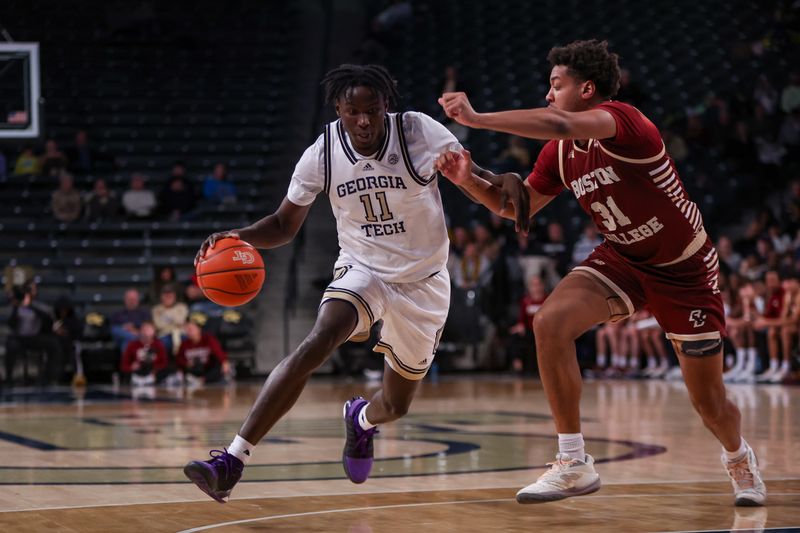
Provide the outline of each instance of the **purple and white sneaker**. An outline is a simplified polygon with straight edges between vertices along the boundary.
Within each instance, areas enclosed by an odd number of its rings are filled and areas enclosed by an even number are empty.
[[[230,496],[232,490],[241,477],[244,465],[239,459],[225,451],[211,450],[209,454],[212,459],[205,461],[191,461],[184,468],[184,474],[205,493],[220,503],[226,503],[226,499]]]
[[[377,427],[366,430],[362,429],[358,422],[358,416],[368,403],[364,398],[359,396],[348,401],[344,404],[343,413],[345,423],[346,439],[342,461],[346,475],[352,482],[360,484],[368,479],[373,463],[373,437],[377,432]]]

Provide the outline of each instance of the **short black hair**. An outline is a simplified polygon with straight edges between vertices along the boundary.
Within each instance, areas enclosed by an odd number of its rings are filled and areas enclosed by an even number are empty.
[[[620,71],[617,54],[608,51],[608,41],[589,40],[575,41],[565,46],[552,48],[548,54],[547,58],[552,67],[559,65],[567,66],[571,75],[583,81],[594,81],[597,93],[604,98],[613,98],[619,89]]]
[[[397,83],[386,68],[380,65],[372,64],[366,65],[343,64],[338,67],[329,71],[325,76],[321,83],[324,88],[326,103],[334,102],[346,94],[347,89],[362,86],[369,87],[381,95],[391,108],[399,102],[399,94],[397,90]]]

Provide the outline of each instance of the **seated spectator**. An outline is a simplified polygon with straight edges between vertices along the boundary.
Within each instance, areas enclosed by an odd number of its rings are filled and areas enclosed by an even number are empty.
[[[83,325],[81,320],[78,316],[72,303],[69,297],[65,296],[61,296],[56,301],[53,308],[54,319],[53,330],[61,345],[63,355],[66,360],[72,360],[75,355],[75,342],[79,340],[82,332]]]
[[[205,178],[203,189],[203,196],[206,201],[214,205],[232,203],[236,202],[237,190],[234,184],[229,181],[226,166],[221,163],[217,163],[214,167],[213,172]]]
[[[185,327],[186,337],[177,353],[176,360],[179,369],[184,370],[187,385],[201,385],[207,383],[215,383],[227,380],[231,375],[231,369],[226,354],[215,336],[202,330],[200,326],[194,321],[189,321]]]
[[[166,376],[168,364],[167,352],[163,344],[155,335],[156,331],[153,323],[146,321],[142,323],[138,337],[127,344],[122,357],[120,368],[123,375],[129,375],[132,386],[148,386],[164,380]]]
[[[207,299],[198,285],[196,275],[192,275],[191,280],[186,286],[184,293],[186,303],[189,307],[190,313],[199,312],[211,317],[221,317],[225,308]]]
[[[532,167],[531,162],[531,151],[523,138],[511,135],[508,138],[508,145],[496,158],[493,163],[494,171],[499,173],[514,172],[524,176],[530,173]]]
[[[20,176],[35,176],[40,175],[41,167],[40,159],[34,152],[33,145],[26,145],[18,157],[15,164],[14,170],[14,174]]]
[[[40,370],[41,374],[40,378],[41,382],[46,382],[45,375],[53,383],[59,382],[63,373],[63,356],[61,344],[53,331],[53,320],[52,313],[49,307],[35,299],[35,285],[13,286],[10,297],[11,309],[8,321],[9,334],[6,340],[5,367],[7,384],[12,384],[15,364],[18,356],[25,356],[25,352],[29,350],[40,351],[45,362]]]
[[[74,187],[74,180],[71,174],[63,171],[59,176],[59,187],[53,194],[51,200],[51,209],[56,220],[67,223],[76,221],[81,215],[83,204],[80,193]]]
[[[518,321],[508,330],[513,336],[510,347],[512,368],[515,372],[534,372],[536,368],[536,354],[533,321],[535,315],[542,306],[548,295],[543,279],[539,276],[533,276],[528,281],[526,294],[519,300],[519,308]]]
[[[165,346],[169,354],[176,353],[181,343],[182,338],[181,336],[183,328],[188,318],[188,308],[184,303],[178,302],[176,289],[174,285],[168,284],[162,287],[160,295],[160,303],[152,308],[153,321],[159,338]]]
[[[67,164],[67,159],[63,152],[59,149],[55,140],[50,139],[45,142],[45,152],[41,157],[41,175],[54,177],[59,175],[66,170]]]
[[[172,173],[169,179],[162,189],[159,198],[160,212],[170,220],[179,220],[183,218],[195,208],[198,199],[192,183],[186,177],[186,173],[185,166],[180,162],[176,162],[173,166]]]
[[[491,263],[484,254],[481,253],[478,247],[474,242],[469,242],[464,249],[463,256],[452,264],[452,268],[451,277],[455,286],[464,289],[469,289],[486,285],[491,277]]]
[[[572,266],[578,265],[584,261],[598,245],[602,243],[602,240],[598,233],[596,226],[593,222],[589,222],[584,227],[581,235],[576,242],[573,248],[571,258]]]
[[[120,207],[119,202],[114,193],[108,189],[105,181],[103,178],[95,180],[92,192],[88,195],[86,203],[86,217],[88,221],[95,222],[106,220],[112,220],[118,217],[120,212]]]
[[[70,163],[70,169],[75,173],[82,176],[86,175],[90,175],[97,170],[97,163],[103,161],[107,161],[115,167],[119,165],[114,157],[108,154],[98,151],[91,146],[90,139],[86,130],[81,129],[76,132],[74,144],[68,151],[67,155]]]
[[[545,241],[539,243],[539,254],[552,259],[554,263],[558,276],[562,278],[567,274],[570,262],[570,255],[561,224],[557,222],[550,222],[547,226],[547,237]]]
[[[150,309],[140,305],[140,295],[137,289],[129,288],[124,295],[124,308],[112,314],[110,318],[112,338],[122,351],[128,343],[135,339],[139,338],[141,325],[145,322],[152,321]]]
[[[150,302],[155,302],[159,301],[163,286],[169,284],[177,285],[177,279],[175,269],[172,265],[164,265],[162,266],[156,267],[156,274],[151,284],[151,288],[149,298]]]
[[[152,190],[146,188],[144,176],[135,172],[131,177],[130,188],[123,193],[122,200],[122,205],[128,217],[138,219],[145,219],[151,217],[154,213],[157,206],[157,202],[155,194]]]

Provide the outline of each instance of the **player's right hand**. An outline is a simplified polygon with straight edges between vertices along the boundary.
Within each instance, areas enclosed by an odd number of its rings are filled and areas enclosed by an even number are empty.
[[[464,149],[459,152],[453,151],[445,151],[438,157],[434,163],[434,169],[441,173],[456,185],[462,185],[468,180],[472,172],[472,162],[470,152]]]
[[[194,260],[194,264],[196,267],[199,261],[204,257],[208,249],[213,249],[216,242],[221,239],[228,238],[241,239],[237,230],[230,230],[228,231],[218,232],[211,235],[203,242]]]

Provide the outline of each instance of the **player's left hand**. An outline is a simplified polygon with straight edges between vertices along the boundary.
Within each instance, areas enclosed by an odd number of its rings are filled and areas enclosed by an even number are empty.
[[[462,125],[475,128],[479,127],[478,122],[479,115],[473,108],[467,96],[464,92],[446,92],[438,99],[438,103],[442,106],[447,116]]]
[[[501,190],[500,200],[504,212],[508,207],[509,202],[514,210],[515,216],[515,228],[517,232],[528,233],[530,222],[530,195],[524,184],[524,182],[518,174],[514,173],[507,173],[496,176],[499,178]]]
[[[472,172],[472,159],[469,151],[464,149],[459,152],[453,151],[445,151],[438,157],[434,163],[434,169],[441,173],[456,185],[462,185],[468,180]]]

